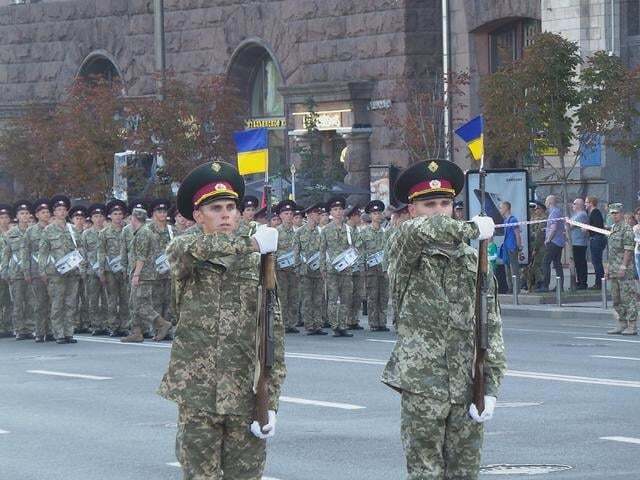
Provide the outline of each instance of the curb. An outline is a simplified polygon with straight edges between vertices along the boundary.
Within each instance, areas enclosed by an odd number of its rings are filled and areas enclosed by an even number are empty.
[[[501,312],[503,316],[512,317],[514,316],[532,318],[539,318],[565,320],[590,320],[615,321],[615,312],[611,309],[601,309],[590,307],[582,307],[568,306],[564,307],[548,306],[518,305],[520,306],[507,305],[501,304]]]

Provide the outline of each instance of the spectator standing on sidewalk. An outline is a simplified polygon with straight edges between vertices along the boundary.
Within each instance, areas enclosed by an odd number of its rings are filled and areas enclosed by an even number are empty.
[[[550,282],[550,275],[551,263],[553,263],[556,276],[560,278],[560,288],[563,289],[564,279],[563,268],[561,260],[562,251],[566,243],[565,224],[561,210],[558,205],[557,197],[553,195],[549,195],[545,201],[545,205],[549,213],[546,229],[545,240],[546,253],[543,265],[544,277],[542,288],[537,291],[548,291]]]
[[[587,289],[587,279],[588,271],[586,255],[588,240],[588,230],[572,225],[570,230],[572,243],[572,248],[577,280],[576,287],[579,291]],[[585,224],[589,224],[589,218],[585,210],[584,200],[580,198],[575,198],[572,205],[573,213],[571,220]]]
[[[594,267],[595,275],[595,281],[593,289],[601,289],[601,281],[604,276],[603,256],[603,252],[607,245],[607,239],[605,235],[591,231],[589,233],[589,247],[591,255],[591,259]],[[589,217],[589,225],[598,228],[604,229],[604,219],[601,211],[597,208],[598,204],[598,199],[593,196],[588,196],[585,201]]]
[[[633,229],[635,244],[634,254],[636,271],[638,278],[640,278],[640,207],[635,209],[634,215],[636,222],[636,224]]]
[[[520,291],[520,272],[519,253],[522,248],[522,239],[519,225],[505,227],[504,241],[501,248],[500,255],[505,264],[506,277],[510,292],[516,291]],[[499,208],[505,224],[517,224],[519,219],[511,214],[511,206],[510,202],[505,201],[500,203]],[[513,286],[513,278],[514,274],[516,278],[516,282]]]

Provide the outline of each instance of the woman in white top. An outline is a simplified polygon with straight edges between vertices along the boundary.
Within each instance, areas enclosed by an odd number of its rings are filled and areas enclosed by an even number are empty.
[[[635,258],[636,272],[640,278],[640,207],[637,207],[634,213],[634,216],[637,224],[633,226],[633,230],[635,239]]]

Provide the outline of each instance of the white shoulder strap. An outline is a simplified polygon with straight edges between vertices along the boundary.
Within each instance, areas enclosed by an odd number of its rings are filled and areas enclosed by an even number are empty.
[[[346,228],[348,242],[349,246],[353,246],[352,241],[351,233],[351,229],[349,225],[345,224]]]
[[[170,239],[171,240],[173,240],[174,236],[173,230],[171,225],[167,224],[168,231]]]
[[[67,223],[67,228],[70,234],[75,247],[77,248],[77,242],[75,236],[75,232],[74,234],[73,228],[71,224]]]

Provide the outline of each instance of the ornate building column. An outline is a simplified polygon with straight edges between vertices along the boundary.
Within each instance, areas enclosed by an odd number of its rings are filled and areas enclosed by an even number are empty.
[[[344,165],[347,172],[345,183],[362,188],[368,192],[370,188],[370,165],[371,161],[370,144],[369,140],[372,133],[372,128],[368,127],[355,127],[351,128],[340,129],[336,132],[345,140],[347,147],[346,155],[344,161]],[[356,202],[361,203],[368,201],[369,195],[351,195],[348,200],[352,203]]]

